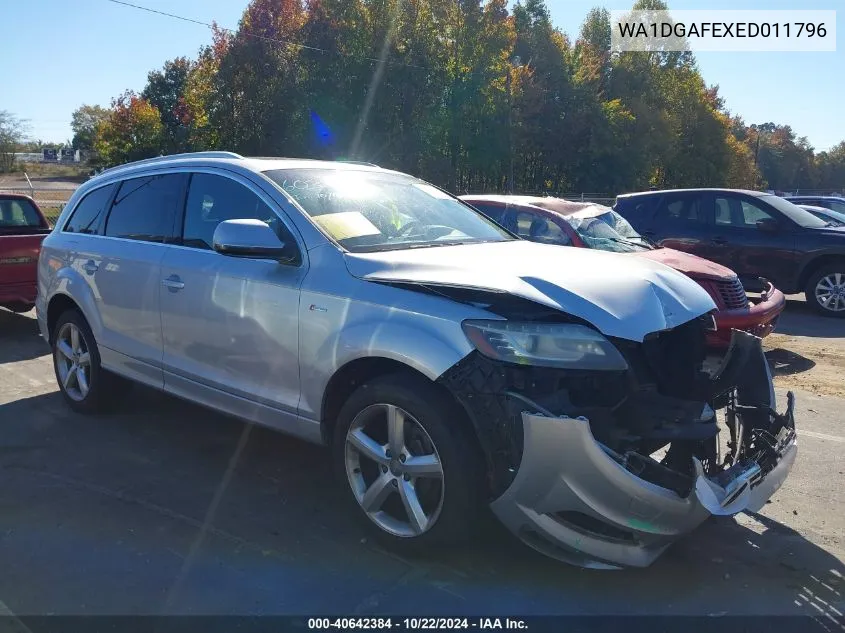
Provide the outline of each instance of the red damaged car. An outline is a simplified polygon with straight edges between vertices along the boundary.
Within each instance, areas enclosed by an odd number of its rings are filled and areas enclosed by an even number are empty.
[[[16,312],[26,312],[32,309],[35,303],[37,288],[37,264],[42,241],[51,230],[48,222],[32,198],[25,195],[0,193],[0,306]]]
[[[785,295],[768,281],[759,301],[750,302],[736,274],[726,267],[694,255],[668,248],[658,247],[637,233],[624,218],[608,207],[586,202],[573,202],[551,197],[492,195],[465,195],[462,199],[512,232],[532,241],[636,254],[665,264],[692,278],[708,292],[718,308],[715,318],[717,330],[708,336],[708,344],[714,348],[724,348],[730,343],[731,329],[741,329],[763,338],[772,332],[785,305]]]

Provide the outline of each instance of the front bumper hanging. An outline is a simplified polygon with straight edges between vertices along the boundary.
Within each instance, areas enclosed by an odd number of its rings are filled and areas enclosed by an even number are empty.
[[[543,553],[566,562],[592,568],[645,567],[654,561],[669,545],[713,515],[732,515],[742,511],[758,511],[782,485],[797,458],[793,393],[786,394],[788,402],[785,413],[776,413],[771,377],[758,337],[735,331],[731,347],[720,370],[713,377],[714,391],[737,378],[735,403],[729,406],[739,421],[734,464],[717,474],[707,474],[700,460],[692,457],[690,492],[685,496],[639,477],[624,457],[594,439],[588,419],[556,416],[538,406],[522,413],[524,446],[521,464],[512,483],[490,506],[499,519],[524,542]]]

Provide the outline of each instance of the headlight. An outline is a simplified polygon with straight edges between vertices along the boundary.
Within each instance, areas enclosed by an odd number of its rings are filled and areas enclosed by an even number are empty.
[[[599,333],[585,326],[574,324],[525,323],[493,320],[469,320],[462,323],[465,334],[482,354],[496,360],[525,365],[592,370],[624,370],[628,367],[625,359],[612,343]]]

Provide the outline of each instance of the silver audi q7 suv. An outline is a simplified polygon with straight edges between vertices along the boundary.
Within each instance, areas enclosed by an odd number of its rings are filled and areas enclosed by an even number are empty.
[[[792,396],[780,414],[759,339],[736,331],[729,351],[714,370],[706,370],[704,339],[715,305],[696,283],[662,264],[589,249],[565,249],[523,241],[451,195],[414,177],[366,164],[243,157],[224,151],[159,157],[110,169],[83,184],[73,195],[43,245],[39,262],[37,317],[44,339],[51,344],[58,384],[70,408],[92,413],[114,403],[128,383],[138,382],[249,421],[327,446],[351,510],[379,537],[397,547],[429,547],[467,538],[486,506],[525,543],[560,560],[592,567],[647,566],[673,541],[711,516],[759,509],[784,481],[796,457]]]

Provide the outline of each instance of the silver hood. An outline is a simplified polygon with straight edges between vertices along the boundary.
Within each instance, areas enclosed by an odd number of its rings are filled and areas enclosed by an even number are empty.
[[[553,308],[588,321],[606,335],[640,342],[647,334],[677,326],[716,308],[710,296],[696,283],[681,273],[655,261],[591,249],[571,248],[516,240],[514,241],[398,250],[372,253],[345,253],[345,261],[351,274],[364,280],[420,283],[467,287],[509,293]]]

